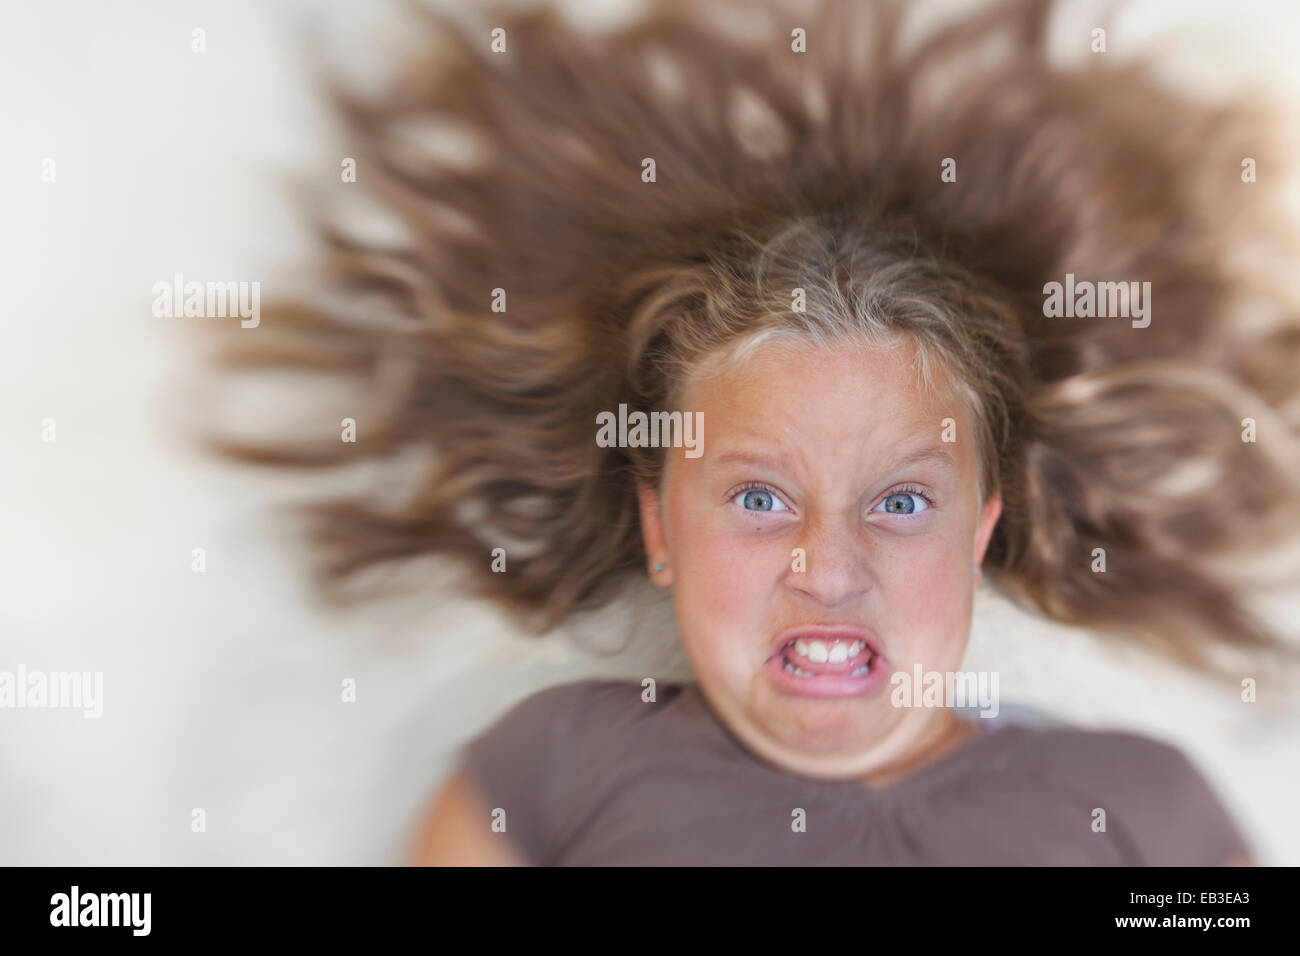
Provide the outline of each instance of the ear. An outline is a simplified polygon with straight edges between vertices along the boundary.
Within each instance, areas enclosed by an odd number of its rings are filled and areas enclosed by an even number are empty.
[[[662,510],[662,502],[657,489],[637,479],[636,488],[638,497],[643,541],[646,554],[648,572],[651,580],[661,587],[670,587],[673,582],[673,571],[669,556]],[[655,565],[662,563],[663,569],[656,572]]]
[[[974,566],[979,567],[982,562],[994,529],[1000,517],[1002,510],[1002,501],[1000,491],[994,492],[985,503],[977,525],[973,560]]]

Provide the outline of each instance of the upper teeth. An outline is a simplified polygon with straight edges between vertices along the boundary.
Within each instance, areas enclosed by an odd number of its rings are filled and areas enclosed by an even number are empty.
[[[847,644],[838,641],[829,646],[822,641],[814,641],[796,640],[794,646],[795,652],[799,655],[817,663],[837,663],[842,662],[861,653],[865,648],[864,642],[858,641]]]

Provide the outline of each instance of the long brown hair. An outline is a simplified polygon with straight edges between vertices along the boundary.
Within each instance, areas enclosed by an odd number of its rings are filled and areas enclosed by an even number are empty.
[[[332,90],[358,170],[358,183],[405,225],[398,246],[325,227],[318,293],[269,309],[256,333],[235,331],[223,358],[227,365],[313,369],[361,383],[368,392],[358,443],[216,439],[219,449],[244,460],[317,467],[371,460],[382,470],[423,451],[408,494],[388,501],[351,496],[312,505],[323,584],[331,595],[361,570],[422,554],[463,558],[467,584],[548,630],[575,610],[607,602],[643,564],[633,480],[655,481],[662,460],[653,451],[596,446],[596,413],[618,407],[663,408],[702,357],[766,338],[907,337],[925,361],[959,381],[979,430],[982,492],[1000,489],[1005,507],[984,564],[994,584],[1056,620],[1139,637],[1196,666],[1217,667],[1211,648],[1285,649],[1247,607],[1236,556],[1294,534],[1300,515],[1297,445],[1300,309],[1262,266],[1295,250],[1271,210],[1281,156],[1267,115],[1194,103],[1162,88],[1145,67],[1098,53],[1068,64],[1049,59],[1044,35],[1053,4],[1027,0],[996,3],[909,41],[903,3],[694,3],[654,0],[632,24],[601,33],[579,31],[554,10],[482,6],[474,23],[425,9],[415,33],[422,50],[381,95]],[[1150,281],[1153,321],[1142,329],[1123,319],[1045,317],[1044,286],[1069,274],[1081,281]],[[492,573],[490,550],[508,541],[508,573]],[[1260,182],[1242,181],[1244,158],[1259,164]],[[806,312],[790,309],[794,287],[807,293]]]

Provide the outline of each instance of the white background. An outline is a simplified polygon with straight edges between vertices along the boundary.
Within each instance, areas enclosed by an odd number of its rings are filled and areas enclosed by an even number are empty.
[[[521,695],[543,685],[587,675],[680,677],[685,674],[664,602],[648,594],[649,610],[619,609],[583,627],[592,642],[616,642],[643,625],[629,653],[594,661],[559,636],[540,642],[517,637],[493,611],[439,595],[346,615],[313,606],[289,539],[274,530],[278,505],[306,491],[303,480],[214,464],[186,447],[186,385],[193,375],[188,323],[220,320],[154,318],[149,287],[172,276],[262,281],[265,298],[278,272],[310,248],[281,183],[283,174],[308,172],[337,179],[338,160],[294,45],[305,21],[329,23],[363,71],[386,37],[376,4],[232,0],[8,3],[0,16],[0,260],[3,277],[0,443],[0,667],[105,672],[104,717],[52,710],[0,711],[0,863],[79,864],[214,863],[380,863],[398,860],[418,813],[447,767],[453,748]],[[966,666],[1000,671],[1004,697],[1042,706],[1083,725],[1133,728],[1180,744],[1216,785],[1267,863],[1300,864],[1300,823],[1294,810],[1300,740],[1296,700],[1245,707],[1232,695],[1146,655],[1116,652],[1084,632],[1051,626],[983,590]],[[1177,46],[1177,80],[1216,93],[1241,80],[1295,98],[1300,5],[1288,2],[1139,2],[1110,28],[1112,52],[1168,32],[1201,31]],[[1073,5],[1060,23],[1062,44],[1088,34],[1088,7]],[[1271,605],[1294,635],[1299,596]],[[340,681],[357,679],[358,703],[340,703]],[[194,547],[207,550],[207,573],[189,570]],[[39,440],[44,418],[57,419],[57,443]],[[207,53],[190,52],[193,28],[206,29]],[[46,156],[57,161],[57,183],[39,181]],[[206,810],[207,832],[191,832],[192,809]],[[602,2],[594,13],[617,18],[623,6]],[[209,404],[196,414],[220,416],[232,410]]]

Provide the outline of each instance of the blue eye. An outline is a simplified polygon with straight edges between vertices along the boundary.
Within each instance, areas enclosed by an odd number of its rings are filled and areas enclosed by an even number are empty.
[[[930,503],[924,496],[917,492],[900,491],[889,494],[882,502],[883,510],[887,513],[901,515],[908,515],[917,514],[929,509]]]
[[[758,488],[751,488],[739,492],[732,500],[746,510],[758,512],[787,511],[789,510],[781,500],[771,492]]]

